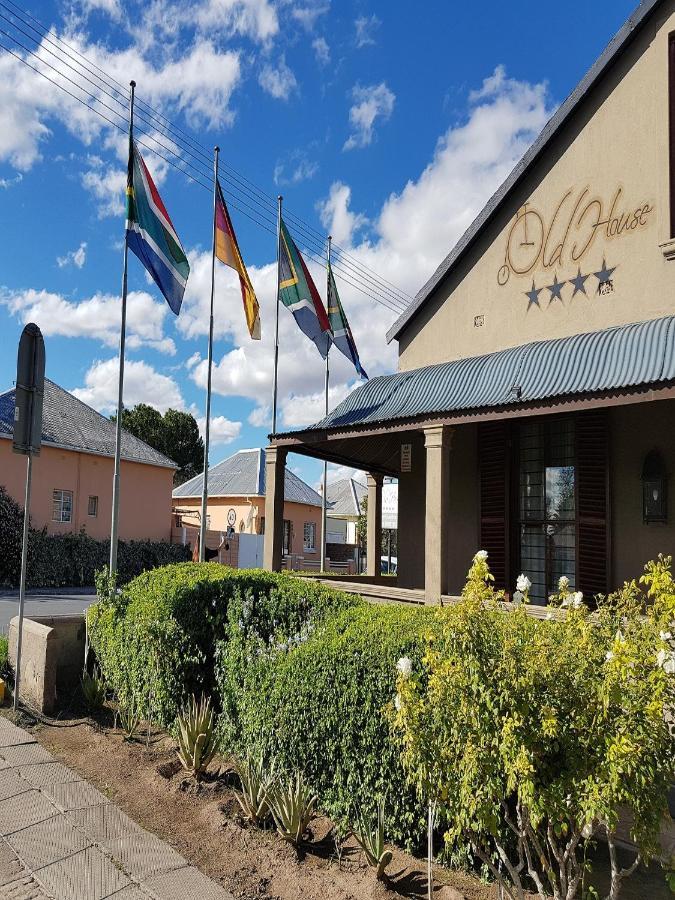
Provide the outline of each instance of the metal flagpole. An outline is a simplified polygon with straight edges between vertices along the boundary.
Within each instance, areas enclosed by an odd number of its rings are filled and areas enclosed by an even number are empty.
[[[125,348],[127,294],[128,250],[127,236],[125,232],[122,289],[122,301],[121,324],[119,351],[119,371],[117,412],[112,504],[112,513],[110,547],[110,562],[109,569],[111,577],[117,570],[118,529],[119,513],[121,435],[123,406],[123,391]],[[130,83],[129,139],[129,167],[133,167],[133,130],[135,83],[132,79]]]
[[[213,207],[212,250],[210,311],[208,349],[206,415],[205,424],[204,460],[202,500],[199,542],[199,559],[202,563],[205,559],[207,521],[208,485],[209,445],[212,378],[212,367],[214,316],[216,241],[217,232],[216,225],[216,215],[219,147],[217,145],[214,149],[214,184]]]
[[[321,549],[320,570],[325,572],[326,550],[327,499],[327,461],[324,461],[323,470],[322,511],[322,528]],[[331,344],[329,339],[326,355],[325,364],[325,414],[327,417],[329,410],[329,352]],[[329,316],[330,318],[330,272],[331,254],[332,236],[328,235],[327,272],[327,292],[326,296]]]
[[[272,434],[276,434],[277,418],[278,364],[279,334],[280,280],[281,282],[281,231],[282,195],[278,195],[278,202],[277,252],[277,287],[276,310],[275,338],[274,359],[273,396],[272,427]]]

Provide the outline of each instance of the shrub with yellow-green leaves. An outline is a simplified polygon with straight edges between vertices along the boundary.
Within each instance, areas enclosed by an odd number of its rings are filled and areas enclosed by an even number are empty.
[[[554,599],[566,610],[562,616],[541,621],[529,616],[523,601],[505,615],[498,602],[503,596],[494,591],[485,552],[475,556],[461,602],[438,612],[439,628],[427,642],[422,664],[400,667],[395,723],[403,740],[405,767],[424,795],[438,802],[445,818],[447,843],[468,841],[476,855],[502,884],[508,897],[520,900],[534,887],[540,897],[573,900],[584,881],[584,842],[600,836],[607,841],[611,873],[610,900],[618,897],[622,882],[634,869],[620,870],[615,850],[621,810],[631,811],[632,835],[644,859],[656,853],[669,787],[675,780],[675,745],[672,728],[675,699],[675,628],[675,591],[668,557],[648,564],[642,580],[647,594],[633,581],[608,598],[600,598],[594,614],[564,580]]]

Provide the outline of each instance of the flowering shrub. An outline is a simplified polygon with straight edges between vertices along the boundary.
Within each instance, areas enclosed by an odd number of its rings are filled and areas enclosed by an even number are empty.
[[[583,843],[599,835],[606,837],[612,878],[608,898],[614,900],[634,866],[622,871],[617,864],[616,843],[620,809],[631,811],[632,835],[643,858],[658,853],[658,835],[670,784],[675,780],[675,745],[671,732],[675,699],[675,641],[675,590],[668,557],[648,564],[641,580],[648,595],[633,581],[599,604],[597,613],[591,614],[580,596],[570,592],[568,582],[562,579],[556,599],[567,611],[560,619],[539,621],[527,614],[524,602],[501,613],[485,554],[476,554],[460,603],[438,612],[439,630],[427,640],[421,669],[398,675],[396,724],[403,740],[405,767],[424,795],[441,806],[448,844],[467,841],[513,900],[522,900],[534,886],[539,897],[573,900],[584,879]]]

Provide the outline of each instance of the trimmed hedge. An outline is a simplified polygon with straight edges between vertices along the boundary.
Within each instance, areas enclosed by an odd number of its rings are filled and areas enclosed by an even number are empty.
[[[95,572],[109,563],[110,541],[99,541],[83,532],[48,535],[46,529],[38,530],[31,528],[29,534],[27,587],[77,587],[94,585]],[[189,559],[190,548],[165,542],[139,541],[120,541],[118,548],[118,583],[123,584],[148,569]],[[23,510],[0,485],[0,587],[17,587],[20,579]]]
[[[378,606],[362,603],[325,619],[318,627],[285,632],[279,628],[270,640],[269,630],[244,621],[218,646],[218,687],[224,710],[219,725],[222,747],[240,753],[261,753],[281,771],[289,773],[302,769],[324,808],[336,822],[354,821],[355,805],[371,811],[379,794],[386,797],[387,837],[408,845],[419,843],[425,831],[425,807],[407,781],[401,762],[401,749],[392,736],[389,720],[396,690],[396,663],[401,656],[421,657],[424,638],[437,620],[433,609]],[[251,619],[257,618],[257,609],[250,610]]]
[[[172,724],[180,707],[190,694],[215,693],[215,646],[231,634],[237,622],[251,610],[256,630],[266,635],[276,632],[290,633],[308,623],[316,624],[328,613],[364,602],[316,583],[256,570],[233,570],[216,563],[181,563],[143,573],[110,599],[103,599],[89,609],[87,616],[90,641],[106,681],[124,704],[131,704],[142,714],[167,727]]]

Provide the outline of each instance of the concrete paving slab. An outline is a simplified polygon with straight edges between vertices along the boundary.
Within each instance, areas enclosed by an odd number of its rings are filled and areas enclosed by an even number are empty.
[[[0,716],[0,748],[35,743],[35,739],[26,731],[16,726],[3,716]]]
[[[5,900],[49,900],[48,896],[30,875],[24,874],[23,876],[3,886],[2,885],[0,896]]]
[[[75,772],[68,768],[60,762],[55,761],[19,766],[17,769],[20,775],[31,785],[35,787],[42,787],[50,785],[62,784],[74,782],[83,780]]]
[[[108,848],[112,842],[118,839],[131,836],[138,833],[142,833],[143,829],[118,808],[112,804],[107,804],[85,808],[72,810],[66,814],[68,819],[82,829],[92,842],[101,844],[104,848]]]
[[[39,744],[35,743],[33,744],[26,744],[0,748],[0,757],[6,765],[13,766],[21,764],[28,765],[56,761],[53,755]]]
[[[34,871],[87,848],[92,843],[62,815],[57,813],[52,818],[14,833],[7,838],[9,844],[27,868]]]
[[[154,876],[141,883],[143,889],[148,891],[157,900],[235,900],[233,895],[191,866]]]
[[[91,847],[41,869],[35,875],[36,880],[57,900],[104,900],[132,883],[114,864],[96,848]]]
[[[117,892],[109,896],[108,900],[150,900],[150,895],[142,890],[141,888],[135,885],[130,885]]]
[[[22,794],[31,789],[30,783],[24,780],[16,769],[10,768],[0,770],[0,801]]]
[[[16,798],[9,798],[0,802],[0,834],[7,836],[19,830],[38,823],[52,817],[57,811],[55,807],[44,794],[36,790],[32,790],[20,795],[20,800]]]
[[[151,833],[141,831],[140,833],[115,839],[106,844],[105,848],[122,867],[128,873],[141,882],[154,875],[188,866],[187,861],[169,845]]]
[[[110,803],[107,797],[86,782],[81,780],[75,782],[60,784],[54,784],[42,785],[41,790],[64,812],[71,810]]]

